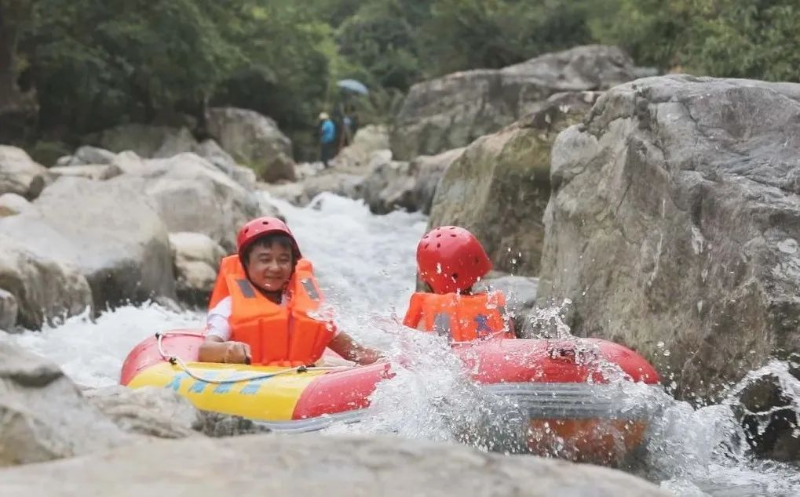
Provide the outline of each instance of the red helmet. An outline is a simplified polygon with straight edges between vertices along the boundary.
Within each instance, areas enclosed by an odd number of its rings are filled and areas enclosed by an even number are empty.
[[[246,223],[240,230],[237,236],[237,251],[240,258],[242,257],[245,250],[257,239],[270,234],[278,233],[287,235],[291,240],[293,252],[296,259],[301,258],[299,247],[294,236],[285,223],[279,219],[274,217],[260,217]]]
[[[417,264],[421,279],[430,286],[435,293],[441,294],[467,290],[492,269],[492,264],[480,243],[473,234],[463,228],[452,226],[445,226],[436,228],[423,236],[417,248]]]

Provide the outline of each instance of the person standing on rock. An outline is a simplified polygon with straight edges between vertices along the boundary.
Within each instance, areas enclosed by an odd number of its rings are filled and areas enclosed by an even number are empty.
[[[319,132],[321,149],[320,150],[320,158],[325,168],[329,167],[329,161],[334,157],[336,149],[336,128],[334,123],[326,112],[322,112],[319,116]]]
[[[382,356],[378,351],[359,345],[347,334],[339,330],[332,320],[319,316],[322,295],[313,273],[312,262],[302,258],[297,242],[288,227],[279,218],[263,217],[247,222],[237,235],[237,254],[223,258],[209,305],[206,338],[199,351],[199,361],[207,362],[270,365],[292,367],[312,365],[321,359],[327,346],[348,360],[363,364],[373,363]]]
[[[450,342],[464,342],[492,337],[515,338],[512,321],[505,311],[505,295],[500,291],[474,293],[472,287],[492,269],[492,264],[480,242],[466,229],[454,226],[443,226],[435,229],[423,236],[417,247],[417,264],[420,277],[427,286],[427,292],[419,292],[412,295],[403,324],[409,327],[446,336]]]

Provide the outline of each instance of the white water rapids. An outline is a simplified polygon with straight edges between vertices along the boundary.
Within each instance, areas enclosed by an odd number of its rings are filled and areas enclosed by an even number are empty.
[[[299,208],[275,200],[297,237],[305,257],[312,260],[328,300],[333,303],[341,327],[366,344],[396,352],[397,347],[425,351],[413,372],[405,370],[379,387],[372,400],[377,416],[359,424],[329,428],[328,432],[394,433],[403,437],[436,440],[457,440],[468,443],[472,440],[456,428],[494,415],[488,400],[458,373],[458,366],[439,344],[423,335],[397,340],[402,331],[397,324],[414,289],[415,268],[414,249],[426,226],[425,216],[398,212],[385,216],[373,216],[362,203],[323,193],[308,208]],[[698,409],[664,395],[649,401],[659,403],[661,413],[652,424],[643,458],[629,470],[654,482],[678,496],[800,496],[800,470],[794,466],[751,459],[744,437],[727,405],[713,405]],[[58,327],[11,336],[24,347],[52,359],[76,382],[92,388],[116,384],[125,355],[140,341],[158,331],[202,325],[203,314],[195,312],[174,312],[154,304],[122,308],[103,314],[93,322],[86,317],[74,317]],[[768,366],[777,375],[787,375],[778,363]],[[502,424],[504,419],[494,419],[494,424]]]

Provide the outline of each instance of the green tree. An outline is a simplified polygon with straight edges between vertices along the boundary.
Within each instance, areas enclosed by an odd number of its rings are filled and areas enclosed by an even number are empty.
[[[0,114],[16,111],[23,102],[24,98],[20,93],[17,83],[22,62],[18,56],[18,44],[21,34],[26,28],[31,19],[32,11],[32,3],[28,0],[0,0]]]
[[[723,77],[737,77],[784,81],[800,81],[800,54],[796,48],[800,34],[800,4],[790,0],[704,0],[697,2],[696,23],[685,54],[691,68],[707,74]]]
[[[637,63],[644,65],[651,65],[664,70],[685,64],[684,56],[686,44],[689,40],[695,13],[694,0],[600,0],[591,5],[589,17],[591,29],[594,38],[604,43],[620,46],[628,52]]]
[[[178,0],[163,1],[135,0],[114,3],[103,0],[38,0],[34,6],[33,23],[26,43],[30,65],[30,76],[38,90],[40,106],[40,125],[46,128],[64,128],[80,133],[97,130],[125,120],[150,121],[160,112],[185,105],[190,107],[206,98],[241,59],[238,49],[223,38],[209,13],[212,1]]]
[[[437,0],[432,4],[430,17],[421,28],[421,57],[428,62],[425,67],[425,75],[439,75],[459,70],[477,68],[498,68],[523,61],[546,52],[568,48],[591,41],[586,15],[585,1],[564,2],[549,0]]]
[[[315,18],[314,12],[290,0],[251,1],[235,33],[231,38],[244,54],[246,62],[240,65],[219,88],[212,101],[214,105],[230,105],[253,109],[274,118],[283,130],[288,133],[295,143],[297,152],[301,152],[311,141],[317,117],[332,87],[333,67],[337,64],[338,56],[332,27]]]
[[[394,0],[383,0],[365,4],[355,15],[346,20],[341,26],[337,38],[340,54],[352,62],[364,68],[375,86],[386,89],[390,88],[405,91],[420,78],[416,33],[406,16],[407,11],[400,1]]]

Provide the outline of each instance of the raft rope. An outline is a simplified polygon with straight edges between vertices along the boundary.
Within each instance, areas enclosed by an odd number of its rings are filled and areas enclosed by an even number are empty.
[[[353,366],[299,366],[268,373],[260,373],[256,372],[247,376],[237,376],[236,378],[222,379],[207,378],[194,372],[180,357],[173,355],[169,355],[164,351],[162,343],[163,338],[168,335],[199,336],[191,333],[169,332],[165,333],[157,332],[156,334],[158,350],[162,358],[166,360],[172,365],[176,365],[191,377],[196,380],[211,384],[223,384],[254,381],[253,380],[265,379],[280,375],[295,373],[299,374],[311,371],[331,371],[336,370],[351,369]]]

